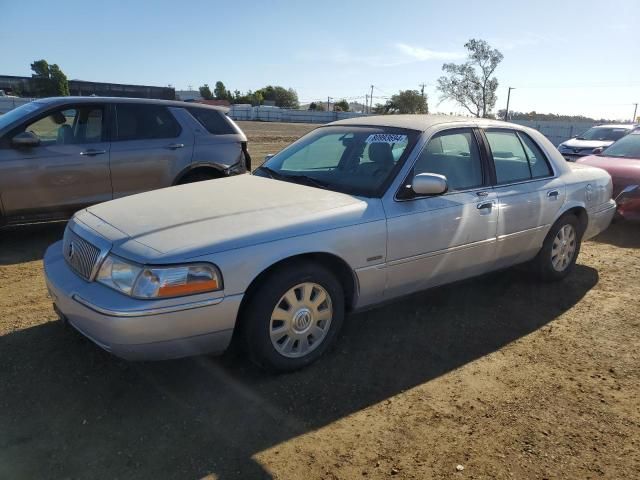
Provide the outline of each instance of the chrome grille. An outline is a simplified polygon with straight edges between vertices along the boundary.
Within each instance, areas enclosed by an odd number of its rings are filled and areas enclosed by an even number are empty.
[[[64,235],[63,244],[63,256],[70,267],[79,275],[86,280],[92,280],[92,273],[100,256],[100,249],[87,241],[80,237],[68,228],[67,228]]]

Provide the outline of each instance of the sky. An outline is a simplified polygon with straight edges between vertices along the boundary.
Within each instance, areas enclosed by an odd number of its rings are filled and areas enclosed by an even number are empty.
[[[466,41],[471,38],[484,39],[503,53],[504,59],[495,72],[499,81],[497,110],[505,107],[508,87],[512,86],[510,109],[631,120],[635,102],[640,102],[640,64],[637,51],[640,31],[640,0],[468,1],[395,0],[287,1],[151,1],[33,0],[26,2],[0,0],[0,74],[30,75],[30,62],[42,58],[59,65],[70,79],[165,86],[185,89],[222,80],[230,90],[255,90],[269,84],[295,88],[301,102],[326,101],[327,97],[362,101],[373,85],[374,103],[381,103],[399,90],[425,88],[431,111],[465,113],[461,107],[440,98],[435,86],[444,62],[464,62]]]

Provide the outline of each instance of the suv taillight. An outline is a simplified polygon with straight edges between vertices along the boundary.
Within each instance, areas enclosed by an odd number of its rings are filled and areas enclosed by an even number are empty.
[[[249,172],[251,171],[251,159],[247,146],[247,142],[245,141],[246,142],[241,142],[241,145],[242,151],[244,155],[245,161],[246,171]]]

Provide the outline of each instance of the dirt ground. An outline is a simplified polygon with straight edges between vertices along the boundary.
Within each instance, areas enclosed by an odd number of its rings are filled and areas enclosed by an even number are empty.
[[[522,269],[513,269],[430,291],[348,318],[337,346],[315,365],[294,374],[267,376],[236,354],[153,363],[129,363],[114,358],[56,320],[44,285],[41,258],[47,246],[62,236],[61,224],[0,231],[0,479],[45,478],[166,479],[352,479],[356,478],[457,479],[630,479],[640,477],[640,225],[614,224],[606,233],[584,245],[574,275],[559,284],[540,284]],[[302,125],[243,124],[253,149],[270,153]]]

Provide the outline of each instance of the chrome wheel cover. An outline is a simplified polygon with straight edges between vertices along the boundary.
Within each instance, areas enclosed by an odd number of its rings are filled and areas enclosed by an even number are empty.
[[[310,282],[306,282],[294,286],[285,293],[276,304],[270,319],[269,332],[272,344],[278,353],[287,358],[299,358],[307,355],[318,347],[326,337],[329,330],[333,315],[333,310],[330,296],[324,288],[318,284]]]
[[[554,270],[561,272],[567,269],[575,255],[577,244],[576,242],[577,238],[575,228],[570,224],[566,224],[560,228],[554,239],[551,250],[551,260]]]

